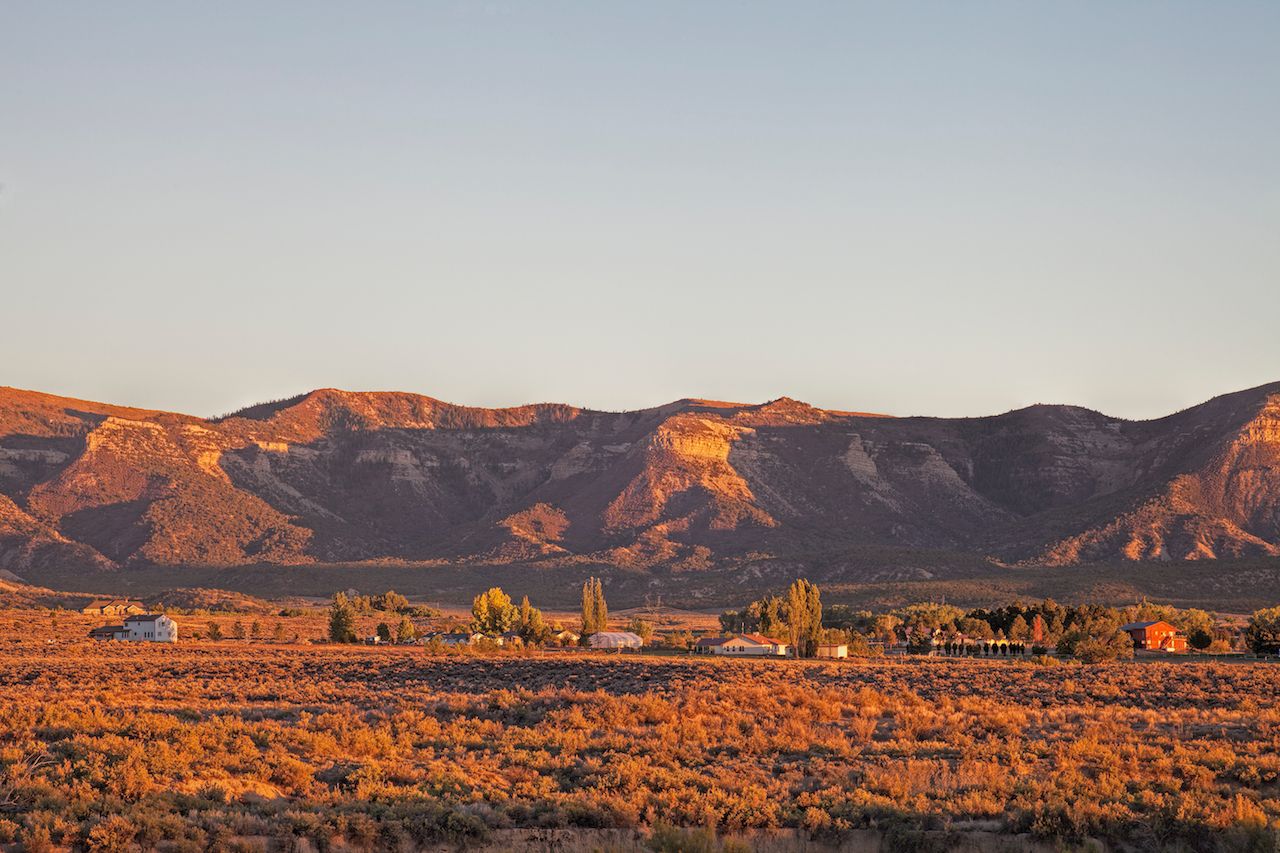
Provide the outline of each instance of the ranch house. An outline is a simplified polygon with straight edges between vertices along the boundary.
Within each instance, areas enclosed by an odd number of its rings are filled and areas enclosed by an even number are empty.
[[[1124,624],[1120,629],[1131,636],[1137,649],[1166,651],[1167,652],[1187,652],[1187,640],[1174,626],[1164,621],[1149,621]]]
[[[708,654],[715,652],[719,647],[724,645],[731,638],[721,637],[704,637],[696,640],[692,647],[693,653]]]
[[[727,655],[752,656],[787,656],[789,645],[781,641],[755,634],[739,634],[727,638],[725,642],[713,648],[713,653]]]
[[[91,630],[89,636],[94,639],[146,642],[176,642],[178,638],[178,625],[164,614],[140,614],[127,617],[122,625],[108,625]]]

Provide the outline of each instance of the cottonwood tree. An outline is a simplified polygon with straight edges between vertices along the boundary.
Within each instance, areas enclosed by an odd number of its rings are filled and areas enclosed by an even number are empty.
[[[878,639],[891,644],[897,640],[897,630],[902,623],[901,619],[891,614],[883,614],[875,618],[872,629],[874,634]]]
[[[416,637],[416,629],[411,620],[407,616],[402,618],[397,628],[396,641],[401,644],[412,642]]]
[[[648,643],[653,636],[654,630],[653,625],[647,621],[637,617],[632,619],[628,626],[627,630],[637,635],[643,642]]]
[[[540,643],[545,641],[551,630],[547,625],[541,611],[531,605],[528,596],[523,596],[519,611],[519,623],[518,631],[524,641],[532,643]]]
[[[519,616],[519,611],[512,603],[511,598],[499,587],[493,587],[473,599],[472,613],[473,617],[472,628],[477,631],[487,633],[504,633],[513,629]]]
[[[1257,654],[1275,654],[1280,651],[1280,606],[1255,611],[1252,615],[1245,633],[1245,640],[1250,649]]]
[[[389,590],[375,599],[374,605],[379,611],[399,613],[405,611],[409,606],[408,600],[404,595],[400,594],[393,590]]]
[[[1083,663],[1096,663],[1109,660],[1128,659],[1134,657],[1134,647],[1132,639],[1127,633],[1117,631],[1109,634],[1093,635],[1087,636],[1075,643],[1074,656]]]

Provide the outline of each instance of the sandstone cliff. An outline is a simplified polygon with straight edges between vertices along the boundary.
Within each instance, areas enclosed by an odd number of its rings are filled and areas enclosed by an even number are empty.
[[[0,388],[0,569],[57,564],[89,567],[378,561],[612,565],[690,571],[767,556],[799,559],[854,547],[879,546],[971,552],[1010,561],[1065,563],[1111,559],[1183,559],[1280,555],[1280,388],[1279,384],[1231,394],[1163,419],[1133,423],[1071,406],[1038,406],[991,417],[966,419],[898,418],[822,410],[785,398],[759,406],[691,399],[637,412],[608,413],[555,404],[479,410],[411,394],[322,390],[214,420],[88,402]]]

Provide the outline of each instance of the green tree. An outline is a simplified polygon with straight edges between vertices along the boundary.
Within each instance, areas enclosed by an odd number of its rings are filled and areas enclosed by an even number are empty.
[[[286,632],[283,623],[277,621],[274,626],[272,638],[276,642],[283,642],[286,638]]]
[[[1074,656],[1083,663],[1098,663],[1103,661],[1132,658],[1134,654],[1133,640],[1127,633],[1116,631],[1108,634],[1086,636],[1074,645]]]
[[[637,617],[632,619],[628,625],[627,630],[637,635],[643,642],[648,643],[652,637],[654,632],[653,625],[647,621]]]
[[[1197,627],[1191,631],[1188,636],[1188,643],[1191,647],[1201,651],[1209,648],[1213,641],[1212,633]]]
[[[754,630],[767,637],[775,638],[781,634],[789,635],[789,628],[786,616],[786,604],[779,596],[767,596],[749,605],[747,612],[747,617],[741,631],[747,631]]]
[[[411,620],[407,617],[402,617],[397,628],[396,638],[396,642],[400,644],[411,643],[416,637],[416,629]]]
[[[883,654],[882,648],[878,646],[872,646],[868,640],[863,634],[856,632],[852,632],[847,641],[848,648],[848,652],[851,657],[864,657],[875,656]]]
[[[874,636],[884,642],[890,644],[896,641],[897,637],[897,629],[902,623],[900,618],[891,614],[883,614],[874,618],[872,629]]]
[[[582,633],[584,638],[597,632],[607,630],[608,616],[608,610],[603,591],[602,583],[599,578],[591,577],[584,584],[582,594]]]
[[[718,617],[722,632],[728,634],[742,632],[746,630],[744,613],[736,610],[726,610]]]
[[[408,609],[409,605],[408,599],[404,596],[392,590],[389,590],[376,598],[375,605],[379,611],[400,613]]]
[[[356,638],[355,629],[357,616],[355,607],[344,593],[336,593],[333,598],[330,609],[329,626],[329,637],[332,642],[345,643],[354,642]]]
[[[246,637],[246,631],[242,622],[238,620],[233,623],[232,630],[232,638],[239,640],[244,640]]]
[[[893,615],[897,616],[910,633],[912,644],[918,644],[922,637],[926,637],[938,629],[946,629],[965,616],[965,612],[951,605],[932,603],[917,603],[908,605],[893,611]]]
[[[1031,638],[1031,630],[1023,615],[1016,615],[1011,623],[1008,632],[1008,637],[1011,641],[1018,642],[1025,642]]]
[[[473,599],[472,613],[473,617],[472,627],[477,631],[487,633],[504,633],[512,630],[519,616],[519,610],[513,605],[509,596],[498,587],[493,587]]]
[[[1178,612],[1175,616],[1175,620],[1170,620],[1174,625],[1184,631],[1189,637],[1198,631],[1203,632],[1211,637],[1215,621],[1214,617],[1209,613],[1200,609],[1191,608]]]
[[[1249,648],[1257,654],[1273,654],[1280,653],[1280,606],[1255,611],[1252,615],[1245,632],[1245,641]]]
[[[956,623],[956,630],[970,639],[982,640],[993,639],[995,635],[989,623],[984,620],[970,617],[963,617]]]
[[[519,625],[518,630],[523,640],[529,643],[543,643],[550,634],[550,629],[547,625],[541,611],[530,604],[528,596],[524,596],[520,606]]]
[[[796,651],[797,656],[810,657],[814,655],[821,636],[822,626],[822,607],[818,587],[805,579],[798,579],[788,588],[786,606],[786,621],[787,633],[792,646]]]
[[[210,640],[215,641],[219,641],[223,639],[223,634],[220,625],[216,622],[210,622],[208,626],[208,635]]]
[[[389,626],[386,622],[380,622],[376,628],[376,634],[380,641],[384,643],[389,643],[391,640],[391,630]]]

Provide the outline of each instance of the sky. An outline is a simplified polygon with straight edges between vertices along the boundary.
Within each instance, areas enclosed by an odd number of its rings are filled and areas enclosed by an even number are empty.
[[[758,402],[786,395],[824,407],[895,414],[984,415],[1039,402],[1081,404],[1123,417],[1159,416],[1223,393],[1280,379],[1280,4],[1274,2],[674,2],[475,2],[81,3],[39,1],[0,4],[0,384],[206,416],[320,387],[411,391],[475,406],[557,401],[617,411],[692,396]]]

